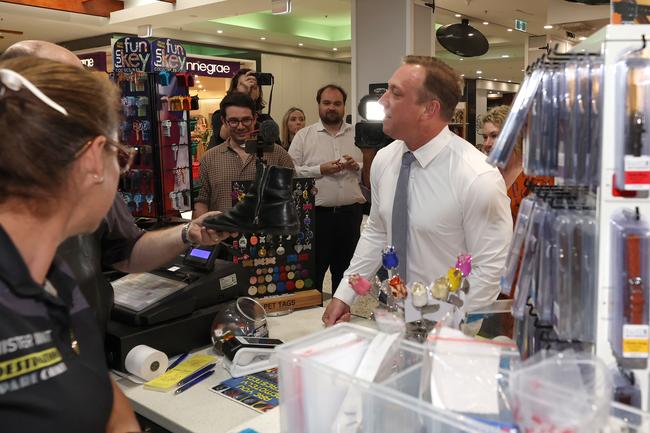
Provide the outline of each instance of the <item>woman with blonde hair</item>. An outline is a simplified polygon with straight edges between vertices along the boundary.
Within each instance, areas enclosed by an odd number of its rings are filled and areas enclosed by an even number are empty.
[[[511,211],[513,222],[516,221],[520,203],[525,196],[529,194],[527,186],[530,183],[541,185],[553,185],[553,177],[536,177],[526,176],[523,172],[523,159],[522,140],[520,139],[516,145],[512,155],[506,167],[500,170],[505,182],[508,194],[511,201]],[[511,107],[506,105],[500,105],[489,110],[482,120],[483,126],[481,131],[484,140],[482,148],[484,153],[489,154],[491,151],[505,122]]]
[[[3,433],[35,431],[121,432],[141,430],[126,398],[109,377],[104,355],[103,340],[93,313],[64,263],[54,259],[57,248],[67,237],[95,231],[113,203],[120,173],[128,169],[133,153],[116,141],[120,118],[119,90],[105,77],[70,65],[29,56],[0,61],[0,219],[0,416]]]
[[[305,120],[306,118],[303,110],[296,107],[292,107],[287,110],[282,120],[281,137],[281,144],[287,151],[296,133],[305,126]]]

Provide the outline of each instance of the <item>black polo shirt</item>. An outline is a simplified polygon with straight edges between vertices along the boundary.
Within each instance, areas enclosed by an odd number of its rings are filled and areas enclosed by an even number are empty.
[[[46,278],[58,292],[58,297],[53,296],[33,280],[24,261],[5,231],[0,226],[0,429],[1,433],[27,432],[104,432],[112,407],[112,389],[104,357],[101,337],[93,314],[75,282],[59,263],[53,263]],[[73,348],[73,340],[77,340],[78,354]]]

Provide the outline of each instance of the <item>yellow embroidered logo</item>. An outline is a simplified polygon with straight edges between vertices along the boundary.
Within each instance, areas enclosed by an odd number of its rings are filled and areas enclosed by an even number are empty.
[[[0,362],[0,382],[35,371],[62,361],[61,355],[57,348],[51,348],[42,351],[33,353],[17,358],[11,359],[6,361]]]

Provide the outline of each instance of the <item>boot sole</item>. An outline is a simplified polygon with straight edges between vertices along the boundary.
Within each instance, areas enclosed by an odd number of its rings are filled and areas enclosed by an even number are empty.
[[[259,230],[259,228],[251,227],[239,227],[235,228],[229,225],[218,225],[210,224],[204,221],[204,226],[208,229],[225,232],[232,232],[236,231],[241,233],[245,233],[262,232],[271,235],[281,235],[285,236],[298,234],[300,231],[300,225],[291,226],[275,227],[266,228],[263,230]]]

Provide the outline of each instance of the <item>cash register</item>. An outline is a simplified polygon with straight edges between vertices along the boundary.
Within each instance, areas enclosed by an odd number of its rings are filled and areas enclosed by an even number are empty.
[[[107,328],[106,345],[109,367],[123,369],[126,354],[135,346],[145,344],[172,355],[210,344],[210,331],[212,321],[221,304],[244,294],[248,278],[239,265],[216,258],[218,247],[192,247],[170,264],[153,272],[129,274],[112,282],[115,295],[114,306]]]

